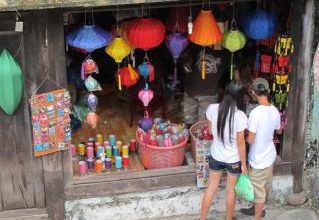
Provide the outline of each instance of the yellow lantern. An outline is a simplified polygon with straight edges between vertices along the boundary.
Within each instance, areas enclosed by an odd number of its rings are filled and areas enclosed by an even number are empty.
[[[113,58],[118,65],[118,75],[117,73],[118,81],[118,86],[119,90],[122,90],[122,86],[121,79],[119,72],[119,65],[125,57],[127,57],[130,53],[132,48],[131,47],[122,37],[116,37],[111,43],[105,50],[105,52]]]
[[[116,63],[121,63],[124,58],[130,54],[132,48],[131,47],[122,37],[115,37],[113,41],[111,43],[104,51],[114,59]]]

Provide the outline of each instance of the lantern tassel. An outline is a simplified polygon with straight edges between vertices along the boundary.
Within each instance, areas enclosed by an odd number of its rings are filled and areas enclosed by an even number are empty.
[[[206,75],[205,64],[205,59],[203,59],[202,62],[202,71],[201,72],[202,76],[202,80],[205,80],[206,76],[204,75]]]
[[[122,88],[121,76],[119,73],[118,75],[118,88],[121,92]]]
[[[178,60],[174,59],[174,69],[173,80],[173,84],[172,84],[174,88],[177,84],[177,61]]]
[[[230,75],[230,80],[233,80],[234,76],[234,68],[233,57],[233,53],[231,53],[231,60]]]

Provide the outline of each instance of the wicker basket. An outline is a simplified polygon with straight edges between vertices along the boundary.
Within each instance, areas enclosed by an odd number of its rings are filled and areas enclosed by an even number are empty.
[[[171,147],[160,147],[147,144],[146,145],[143,141],[142,136],[137,130],[136,134],[136,138],[139,144],[139,155],[140,153],[141,162],[146,169],[154,169],[172,167],[180,166],[182,165],[184,161],[185,151],[185,147],[187,143],[188,138],[187,137],[184,141],[177,145],[175,145]]]
[[[201,130],[209,125],[209,121],[207,120],[203,121],[200,121],[196,123],[190,127],[190,133],[189,131],[191,138],[191,151],[193,159],[196,161],[196,132],[197,130]]]

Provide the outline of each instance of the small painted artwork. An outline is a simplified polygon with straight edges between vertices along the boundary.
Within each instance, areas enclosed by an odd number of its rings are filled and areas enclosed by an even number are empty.
[[[32,96],[30,100],[31,107],[33,131],[34,153],[36,157],[52,153],[59,151],[68,149],[71,142],[71,138],[70,119],[69,115],[70,109],[70,97],[69,93],[64,89],[53,91],[52,92]]]
[[[196,140],[196,159],[197,175],[196,180],[198,189],[199,188],[203,188],[207,186],[208,179],[209,175],[209,164],[210,148],[212,141],[208,140]]]

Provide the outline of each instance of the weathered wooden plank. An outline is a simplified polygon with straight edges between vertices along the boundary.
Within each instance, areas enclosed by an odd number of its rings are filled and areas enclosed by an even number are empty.
[[[46,209],[39,209],[34,208],[30,209],[26,209],[12,210],[0,212],[0,220],[4,219],[13,218],[27,218],[28,216],[32,217],[31,216],[35,217],[34,216],[48,217]]]
[[[32,157],[31,152],[32,152],[30,135],[30,121],[28,115],[28,108],[27,93],[25,92],[22,101],[16,112],[11,116],[5,115],[1,110],[0,115],[1,124],[0,122],[0,139],[3,144],[0,151],[1,168],[0,175],[1,175],[0,182],[1,209],[5,210],[14,209],[35,207],[34,189],[33,188],[34,181],[32,173]],[[0,48],[8,48],[13,55],[17,55],[16,58],[24,71],[25,61],[24,63],[23,38],[21,41],[21,36],[14,35],[16,36],[1,36],[0,41]],[[1,22],[5,22],[3,19]],[[19,49],[20,47],[20,51],[18,54]]]
[[[195,185],[195,171],[190,173],[176,174],[161,176],[140,178],[115,181],[107,182],[102,182],[91,184],[85,184],[75,185],[69,188],[66,188],[65,195],[67,200],[76,199],[80,199],[85,198],[107,196],[117,194],[127,193],[134,192],[140,192],[170,188],[180,186]]]
[[[74,177],[74,185],[89,183],[108,182],[116,181],[120,181],[130,179],[138,179],[152,177],[159,177],[169,175],[174,175],[174,174],[178,175],[180,174],[195,173],[195,166],[193,165],[191,166],[183,166],[168,168],[150,170],[146,170],[138,172],[132,172],[130,173],[122,172],[111,174],[106,174],[94,175],[94,174],[81,177]]]
[[[41,38],[39,43],[40,49],[41,59],[43,63],[43,78],[46,76],[51,79],[44,88],[46,92],[52,90],[57,89],[66,85],[65,60],[63,62],[64,54],[64,44],[61,45],[61,42],[64,42],[63,33],[62,11],[56,9],[55,11],[35,12],[36,22],[40,28],[40,34]],[[64,218],[64,187],[63,164],[63,152],[57,152],[59,153],[43,156],[44,181],[45,189],[45,199],[50,219],[59,220]]]

